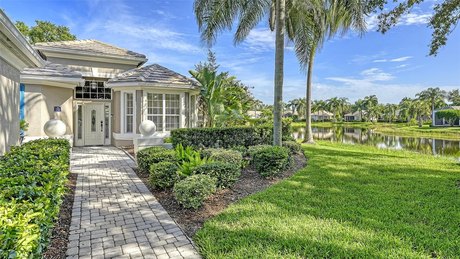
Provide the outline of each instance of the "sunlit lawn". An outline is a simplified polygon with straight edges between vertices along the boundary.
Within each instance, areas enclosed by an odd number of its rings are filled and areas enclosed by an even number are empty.
[[[305,151],[309,159],[308,166],[292,177],[260,193],[251,196],[231,206],[218,216],[207,222],[194,238],[204,256],[210,258],[247,258],[350,257],[354,258],[375,257],[385,258],[456,257],[460,255],[460,166],[451,159],[441,158],[401,151],[388,151],[360,145],[354,146],[321,142],[318,146],[305,146]]]

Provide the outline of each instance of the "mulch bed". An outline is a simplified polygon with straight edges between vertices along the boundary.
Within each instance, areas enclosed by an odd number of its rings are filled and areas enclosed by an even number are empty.
[[[69,173],[69,180],[66,186],[68,188],[68,192],[64,195],[63,200],[60,209],[59,217],[52,231],[52,235],[51,239],[46,251],[45,251],[42,258],[49,259],[66,258],[67,245],[72,214],[72,209],[74,201],[75,190],[76,188],[77,174],[73,173]]]
[[[149,186],[148,181],[148,175],[135,170],[139,177],[147,186],[152,193],[169,214],[180,226],[187,235],[191,237],[201,228],[206,220],[216,215],[231,204],[251,194],[261,191],[283,179],[287,178],[306,165],[306,160],[305,155],[301,154],[295,156],[289,169],[283,172],[280,177],[273,179],[266,179],[262,177],[249,166],[242,170],[242,174],[239,179],[231,188],[220,190],[209,198],[202,207],[197,210],[187,209],[180,206],[175,199],[172,190],[158,190]]]

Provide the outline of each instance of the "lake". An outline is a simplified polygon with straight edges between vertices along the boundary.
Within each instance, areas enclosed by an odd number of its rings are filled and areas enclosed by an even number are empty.
[[[344,127],[312,127],[314,139],[323,140],[327,140],[350,144],[365,144],[375,146],[379,148],[401,149],[436,155],[440,155],[460,157],[460,141],[456,141],[432,138],[408,137],[389,135],[378,133],[371,129],[352,128]],[[303,126],[298,128],[294,128],[293,137],[296,139],[304,139],[305,129]]]

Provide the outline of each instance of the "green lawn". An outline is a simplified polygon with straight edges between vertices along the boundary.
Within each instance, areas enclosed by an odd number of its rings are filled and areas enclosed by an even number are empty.
[[[417,137],[436,138],[454,140],[460,140],[460,127],[431,127],[426,124],[422,127],[414,126],[409,126],[405,123],[384,123],[380,122],[376,123],[368,122],[344,122],[340,123],[324,122],[314,122],[311,126],[318,127],[328,127],[341,126],[353,128],[361,128],[372,129],[378,132],[390,135],[396,135],[404,137]],[[301,122],[297,122],[292,124],[294,128],[300,127],[304,127],[305,123]]]
[[[276,258],[325,257],[331,258],[344,257],[363,258],[368,257],[391,258],[400,258],[457,257],[460,253],[460,166],[451,159],[400,151],[380,150],[372,147],[321,142],[319,145],[303,147],[309,159],[307,167],[299,171],[292,177],[279,183],[264,191],[242,200],[232,205],[219,215],[205,223],[204,227],[193,238],[206,258]]]

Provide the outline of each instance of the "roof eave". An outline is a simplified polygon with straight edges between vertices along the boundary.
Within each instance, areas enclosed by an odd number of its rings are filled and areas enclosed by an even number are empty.
[[[0,32],[6,36],[6,42],[9,46],[14,48],[17,52],[22,54],[20,58],[23,63],[24,63],[22,67],[16,67],[21,70],[27,67],[40,67],[44,66],[45,62],[40,56],[27,41],[14,25],[12,22],[0,8]]]
[[[142,82],[110,82],[110,81],[105,85],[108,87],[113,89],[131,87],[155,88],[160,89],[173,89],[194,90],[200,90],[195,86],[191,84],[187,86],[187,85],[168,83],[170,84],[164,83]]]
[[[55,76],[45,76],[22,74],[20,78],[21,83],[28,84],[32,84],[47,85],[68,88],[73,88],[80,85],[83,85],[85,81],[83,78],[79,77],[75,77]]]

